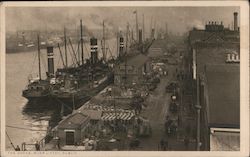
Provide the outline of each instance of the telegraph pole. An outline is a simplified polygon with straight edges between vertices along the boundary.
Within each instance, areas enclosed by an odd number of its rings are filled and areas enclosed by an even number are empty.
[[[65,51],[65,59],[66,69],[68,67],[67,54],[67,47],[66,34],[66,28],[64,26],[64,37]]]

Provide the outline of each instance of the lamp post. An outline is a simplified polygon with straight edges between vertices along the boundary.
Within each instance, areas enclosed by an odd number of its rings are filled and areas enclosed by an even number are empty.
[[[197,111],[197,135],[196,140],[197,144],[196,142],[196,147],[197,151],[200,151],[200,112],[201,108],[200,103],[200,96],[199,98],[200,94],[199,85],[199,79],[200,81],[199,77],[195,78],[197,79],[196,81],[197,85],[196,83],[197,87],[196,86],[197,91],[196,95],[197,94],[196,96],[197,100],[195,107]]]

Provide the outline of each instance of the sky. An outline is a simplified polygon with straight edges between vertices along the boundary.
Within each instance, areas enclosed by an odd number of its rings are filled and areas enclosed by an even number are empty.
[[[222,20],[225,27],[233,24],[233,12],[238,12],[240,17],[239,8],[237,7],[151,7],[10,7],[6,8],[6,31],[26,30],[28,29],[35,30],[56,29],[61,30],[65,27],[73,29],[79,27],[79,20],[82,19],[85,26],[93,29],[102,28],[102,22],[104,19],[106,27],[124,30],[128,22],[135,29],[135,14],[133,13],[136,9],[137,12],[139,27],[142,27],[142,17],[144,13],[145,29],[149,31],[150,27],[155,26],[157,30],[158,28],[166,29],[166,22],[169,31],[183,33],[195,27],[200,28],[204,28],[205,23],[208,21],[216,21],[220,23]]]

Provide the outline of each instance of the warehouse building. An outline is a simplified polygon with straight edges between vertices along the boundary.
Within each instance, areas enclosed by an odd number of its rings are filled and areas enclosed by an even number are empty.
[[[240,45],[239,28],[237,24],[237,18],[238,14],[234,12],[234,29],[225,28],[222,22],[208,22],[205,26],[204,30],[193,29],[189,34],[189,54],[187,58],[188,68],[187,73],[192,80],[194,104],[193,103],[193,108],[197,110],[197,129],[200,133],[199,140],[197,136],[197,144],[199,144],[201,150],[239,150],[240,126],[239,127],[240,119],[239,121],[240,107],[239,93],[240,87],[239,83],[240,69]]]

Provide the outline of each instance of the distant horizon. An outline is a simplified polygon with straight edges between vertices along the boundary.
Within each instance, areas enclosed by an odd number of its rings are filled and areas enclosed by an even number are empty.
[[[238,24],[240,17],[239,7],[6,7],[6,32],[15,32],[19,30],[28,30],[32,31],[39,30],[61,30],[65,27],[71,30],[79,28],[79,20],[83,19],[83,25],[90,29],[97,30],[102,29],[102,22],[105,21],[105,27],[112,30],[125,30],[127,23],[135,30],[135,10],[137,11],[138,19],[138,24],[140,28],[143,27],[143,13],[144,15],[145,31],[149,32],[150,28],[155,27],[157,31],[160,29],[164,30],[167,29],[174,33],[184,33],[193,28],[204,29],[205,24],[209,21],[215,21],[219,23],[223,22],[224,27],[232,27],[233,23],[233,13],[238,11]]]

